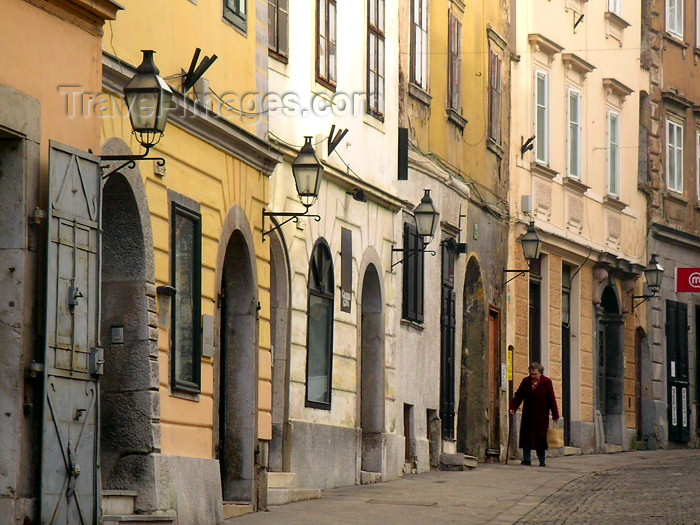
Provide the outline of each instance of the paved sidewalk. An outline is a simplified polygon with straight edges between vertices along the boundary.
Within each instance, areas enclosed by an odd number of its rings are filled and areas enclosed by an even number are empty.
[[[700,450],[678,450],[674,451],[650,451],[554,458],[548,458],[547,468],[522,466],[514,460],[509,464],[480,464],[476,470],[461,472],[434,472],[407,476],[397,481],[367,486],[355,486],[324,491],[321,499],[270,507],[270,511],[225,520],[226,525],[270,524],[278,525],[349,524],[485,524],[505,525],[519,522],[525,524],[586,523],[607,524],[612,523],[657,524],[676,523],[686,525],[700,522]]]

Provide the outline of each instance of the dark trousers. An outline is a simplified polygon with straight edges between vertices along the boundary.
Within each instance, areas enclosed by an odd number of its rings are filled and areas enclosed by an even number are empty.
[[[545,464],[545,450],[536,450],[536,453],[539,461],[541,465]],[[527,448],[523,448],[523,460],[529,462],[531,461],[531,449]]]

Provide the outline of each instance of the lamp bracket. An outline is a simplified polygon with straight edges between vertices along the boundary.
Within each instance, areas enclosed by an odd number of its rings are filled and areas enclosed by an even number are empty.
[[[504,274],[511,273],[516,273],[516,275],[505,281],[503,285],[509,284],[508,283],[526,273],[527,273],[531,272],[530,271],[529,267],[528,269],[520,270],[514,270],[504,269],[503,272]]]
[[[303,212],[268,212],[263,208],[262,214],[263,224],[264,228],[265,217],[286,217],[286,219],[268,230],[262,233],[262,241],[264,242],[267,235],[280,228],[285,224],[291,221],[298,222],[300,217],[306,217],[313,218],[316,222],[320,222],[321,219],[319,215],[308,213],[308,209]]]
[[[426,253],[430,254],[435,257],[436,251],[432,250],[420,249],[415,249],[407,250],[403,248],[396,248],[392,247],[391,256],[391,269],[393,269],[396,265],[401,264],[409,257],[416,254],[421,253]],[[394,252],[406,253],[406,255],[401,259],[393,263]]]
[[[633,304],[632,307],[632,311],[633,311],[638,307],[649,300],[650,299],[655,297],[658,295],[655,293],[653,294],[648,294],[636,296],[633,296],[632,299]],[[642,299],[642,301],[641,301],[636,304],[634,304],[634,299]]]
[[[161,157],[147,157],[151,148],[147,147],[145,152],[140,155],[102,155],[100,158],[100,167],[103,171],[102,179],[105,180],[110,176],[126,167],[132,169],[136,167],[136,161],[144,160],[155,161],[158,166],[165,166],[165,159]],[[116,167],[112,169],[112,162],[122,162]]]

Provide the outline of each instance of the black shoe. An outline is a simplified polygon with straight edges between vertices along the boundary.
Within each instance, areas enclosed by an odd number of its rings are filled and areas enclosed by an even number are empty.
[[[523,460],[522,462],[521,460],[521,465],[529,465],[527,466],[531,465],[531,461],[529,461]]]
[[[546,466],[545,462],[540,462],[539,465],[541,467],[546,467]]]

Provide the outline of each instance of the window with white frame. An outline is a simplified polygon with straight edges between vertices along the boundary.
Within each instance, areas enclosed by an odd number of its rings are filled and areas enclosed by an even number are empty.
[[[426,90],[428,90],[428,0],[412,0],[411,23],[411,82]]]
[[[574,89],[569,88],[567,98],[568,124],[567,173],[568,177],[579,179],[581,178],[582,152],[582,132],[581,115],[582,97],[580,92]]]
[[[535,156],[538,163],[549,164],[549,73],[538,70],[535,74],[535,131],[536,139]]]
[[[621,6],[622,0],[608,0],[608,11],[613,13],[619,16],[621,16]]]
[[[684,34],[683,29],[683,0],[666,0],[666,31],[675,36],[682,39]]]
[[[668,189],[679,193],[683,193],[683,124],[667,118],[667,132],[666,165]]]
[[[618,112],[610,110],[607,115],[607,151],[608,155],[607,170],[607,185],[608,194],[617,197],[620,195],[620,146],[619,142],[620,132],[620,116]]]

